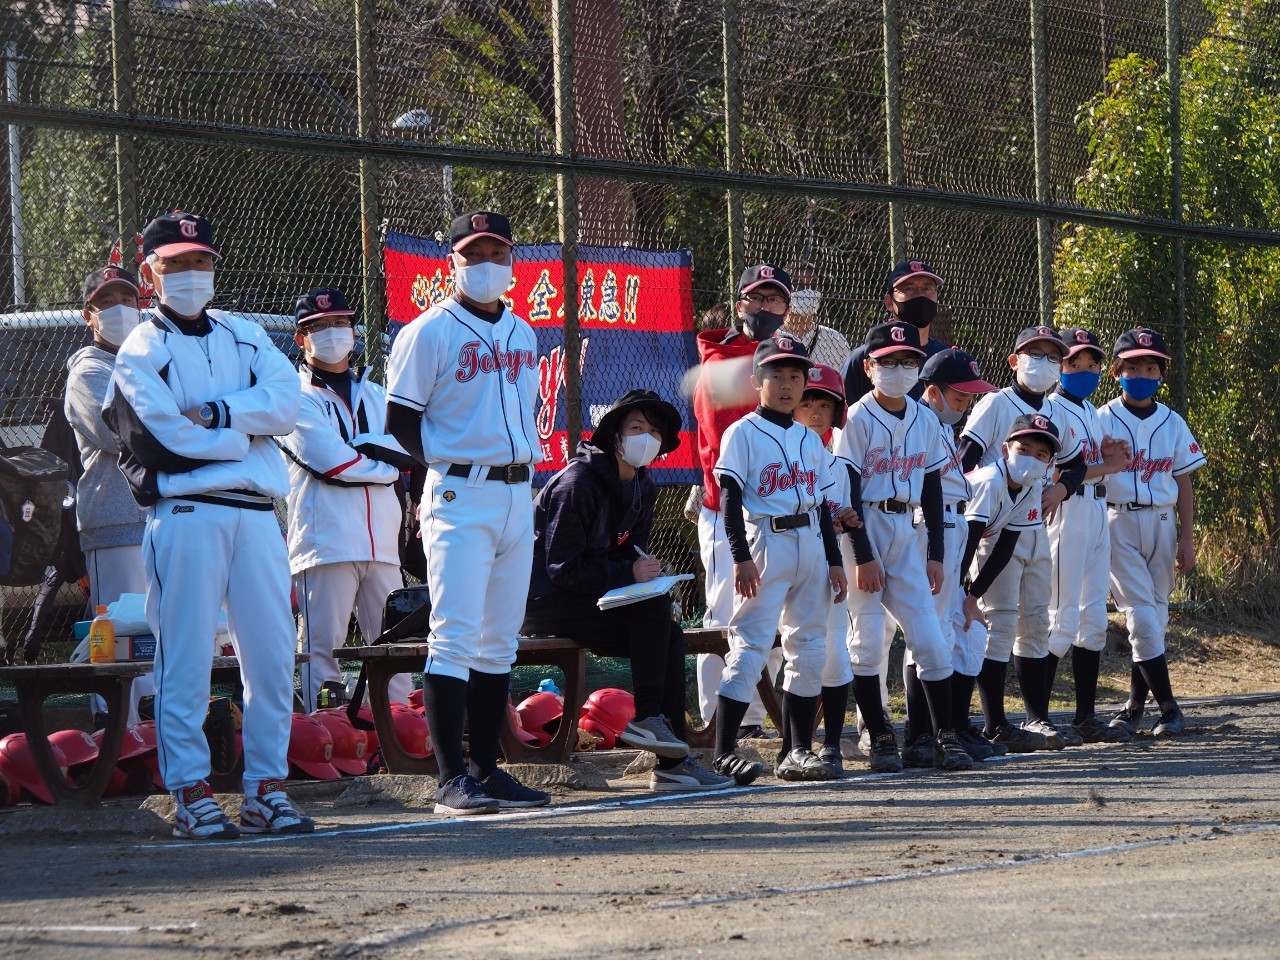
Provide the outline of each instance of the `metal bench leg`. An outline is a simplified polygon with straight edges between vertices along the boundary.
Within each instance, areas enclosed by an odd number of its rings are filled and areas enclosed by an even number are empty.
[[[526,744],[518,738],[509,718],[504,724],[501,736],[503,754],[508,762],[548,763],[567,762],[576,747],[579,715],[586,698],[585,683],[585,648],[558,652],[542,652],[537,655],[537,665],[559,667],[564,674],[565,684],[563,714],[552,740],[544,746],[538,747]],[[518,660],[521,665],[532,665],[534,660]]]

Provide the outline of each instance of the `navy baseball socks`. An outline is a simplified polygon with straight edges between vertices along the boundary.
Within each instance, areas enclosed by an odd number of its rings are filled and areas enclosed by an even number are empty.
[[[976,680],[984,717],[983,737],[994,745],[1005,747],[1009,752],[1024,753],[1045,748],[1045,740],[1040,734],[1020,729],[1009,722],[1005,711],[1004,700],[1007,666],[1005,662],[986,658]]]
[[[872,773],[902,771],[903,765],[893,730],[886,720],[880,690],[879,676],[863,676],[855,675],[853,683],[853,695],[871,739],[870,767]]]

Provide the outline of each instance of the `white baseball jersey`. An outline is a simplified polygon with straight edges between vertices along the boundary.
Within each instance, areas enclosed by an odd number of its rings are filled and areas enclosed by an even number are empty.
[[[828,470],[831,480],[831,487],[827,492],[827,504],[832,513],[833,520],[839,511],[846,507],[852,506],[848,471],[850,467],[849,463],[828,450]],[[833,449],[839,437],[840,429],[832,431],[831,448]]]
[[[529,325],[506,309],[495,324],[479,318],[451,298],[435,304],[397,334],[387,368],[388,400],[423,413],[421,433],[426,462],[487,465],[536,464],[543,459],[534,418],[538,392],[536,335]]]
[[[1176,478],[1191,473],[1205,464],[1206,457],[1180,414],[1159,403],[1155,404],[1155,412],[1145,418],[1136,417],[1125,407],[1121,398],[1115,398],[1098,411],[1100,424],[1106,435],[1129,441],[1132,459],[1125,469],[1108,478],[1106,499],[1109,504],[1134,504],[1156,506],[1171,506],[1177,503]]]
[[[1048,401],[1053,407],[1053,421],[1060,429],[1064,422],[1067,426],[1067,433],[1063,435],[1064,445],[1068,442],[1078,445],[1088,468],[1102,464],[1102,440],[1107,434],[1103,431],[1096,408],[1086,399],[1078,403],[1068,399],[1056,392],[1048,395]],[[1089,485],[1094,485],[1101,481],[1098,477],[1084,482]]]
[[[943,468],[948,458],[940,437],[940,423],[935,414],[909,399],[901,418],[885,410],[870,393],[863,396],[849,411],[845,428],[840,433],[834,453],[849,462],[861,474],[861,500],[866,501],[896,500],[913,506],[919,504],[925,474]]]
[[[829,468],[830,455],[818,435],[808,428],[793,422],[785,428],[774,424],[753,411],[729,427],[723,437],[720,456],[715,469],[717,477],[727,476],[735,480],[743,490],[743,509],[748,522],[753,523],[768,517],[785,516],[807,512],[825,504],[832,484]]]
[[[954,432],[951,427],[939,421],[939,438],[946,458],[941,469],[942,495],[944,504],[952,506],[958,503],[968,501],[974,492],[964,472],[955,441]],[[936,417],[936,413],[921,401],[921,405]]]
[[[1071,439],[1068,429],[1070,425],[1065,419],[1060,405],[1044,402],[1039,409],[1029,406],[1010,386],[999,391],[986,394],[978,400],[965,426],[962,436],[970,438],[982,445],[983,453],[978,465],[985,466],[1002,459],[1001,447],[1013,423],[1019,416],[1041,414],[1049,418],[1057,429],[1062,448],[1056,457],[1057,463],[1065,463],[1074,459],[1081,450],[1080,439]]]
[[[1043,481],[1024,485],[1016,495],[1011,495],[1008,485],[1008,476],[1006,462],[1002,458],[993,463],[977,468],[968,475],[973,492],[964,514],[966,521],[980,520],[985,523],[984,538],[992,537],[1007,528],[1020,530],[1039,528],[1044,524],[1039,512]]]

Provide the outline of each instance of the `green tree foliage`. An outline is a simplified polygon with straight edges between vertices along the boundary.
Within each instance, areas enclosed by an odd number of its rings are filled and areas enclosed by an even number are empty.
[[[1280,461],[1280,356],[1280,248],[1196,242],[1186,244],[1186,332],[1180,343],[1174,323],[1172,240],[1069,224],[1057,256],[1058,318],[1063,325],[1082,323],[1110,335],[1138,322],[1165,331],[1187,360],[1188,419],[1210,457],[1211,467],[1197,474],[1201,520],[1274,543],[1280,540],[1280,492],[1273,465]],[[1280,223],[1280,5],[1272,0],[1208,0],[1216,27],[1182,59],[1183,184],[1186,220],[1275,231]],[[1082,107],[1077,122],[1089,145],[1090,166],[1078,183],[1078,199],[1085,205],[1162,216],[1170,215],[1170,152],[1166,78],[1162,65],[1132,54],[1112,62],[1105,91]]]

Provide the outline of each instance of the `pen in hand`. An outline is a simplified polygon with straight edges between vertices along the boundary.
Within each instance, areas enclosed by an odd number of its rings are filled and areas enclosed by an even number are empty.
[[[639,558],[633,566],[633,572],[636,582],[646,582],[655,578],[663,573],[663,567],[662,562],[644,551],[637,545],[632,546]]]

